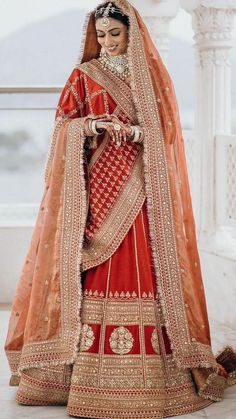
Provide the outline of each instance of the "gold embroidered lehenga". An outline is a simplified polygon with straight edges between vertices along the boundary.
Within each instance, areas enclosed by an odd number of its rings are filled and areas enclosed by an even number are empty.
[[[221,399],[226,386],[235,382],[236,355],[228,346],[216,359],[212,352],[209,328],[188,181],[183,142],[174,90],[169,76],[137,11],[125,0],[118,0],[114,2],[130,19],[128,56],[131,73],[131,87],[107,69],[103,68],[98,58],[100,50],[96,38],[93,11],[88,18],[81,61],[71,74],[63,91],[58,105],[56,122],[46,169],[45,189],[31,243],[14,299],[7,339],[5,347],[12,373],[11,385],[19,385],[16,398],[19,403],[31,405],[67,404],[68,414],[90,418],[161,418],[195,411]],[[90,116],[95,117],[106,113],[117,115],[120,121],[140,125],[143,130],[143,142],[139,144],[129,141],[118,146],[105,134],[98,135],[96,148],[88,147],[92,140],[85,135],[85,121]],[[219,364],[224,366],[228,373],[226,378]]]

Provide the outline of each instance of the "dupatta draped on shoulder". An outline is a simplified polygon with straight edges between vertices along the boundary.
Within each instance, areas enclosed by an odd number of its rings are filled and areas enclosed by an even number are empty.
[[[128,56],[131,75],[130,98],[123,94],[111,74],[106,78],[98,63],[100,48],[96,38],[94,12],[89,15],[86,24],[81,58],[67,83],[58,106],[58,116],[47,166],[45,192],[41,205],[30,249],[17,290],[13,306],[6,345],[6,349],[13,375],[12,382],[18,382],[19,372],[31,367],[71,364],[75,361],[80,337],[81,271],[97,265],[108,258],[117,247],[146,199],[153,262],[162,312],[175,361],[179,368],[191,369],[200,396],[214,400],[219,400],[228,381],[219,374],[219,361],[226,366],[232,383],[235,376],[235,355],[229,347],[216,359],[212,352],[206,305],[199,258],[181,126],[173,85],[168,73],[137,10],[127,0],[118,0],[113,2],[128,15],[130,22]],[[92,95],[92,100],[98,100],[98,114],[117,112],[120,118],[124,117],[143,127],[144,137],[142,149],[133,150],[135,163],[130,169],[131,177],[137,181],[137,190],[130,188],[131,211],[114,226],[115,215],[120,196],[115,196],[113,205],[104,217],[104,225],[93,231],[93,241],[88,248],[83,244],[88,212],[87,200],[85,151],[86,137],[83,124],[93,108],[89,101]],[[113,240],[102,242],[103,235],[112,233]],[[103,87],[109,94],[110,100],[103,91]],[[103,226],[107,229],[101,234]]]

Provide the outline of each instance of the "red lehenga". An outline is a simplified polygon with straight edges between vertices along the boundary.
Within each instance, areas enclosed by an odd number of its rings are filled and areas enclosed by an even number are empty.
[[[161,418],[195,411],[221,399],[226,385],[235,382],[236,355],[231,348],[226,348],[216,359],[212,352],[208,320],[189,189],[183,142],[176,101],[170,78],[137,11],[125,0],[114,1],[130,18],[129,56],[131,73],[131,88],[111,72],[103,68],[99,60],[99,48],[94,27],[94,12],[89,17],[81,62],[73,71],[63,91],[58,105],[56,123],[46,169],[45,190],[30,247],[16,291],[5,347],[12,373],[11,385],[19,385],[16,398],[19,403],[33,405],[66,404],[70,415],[88,418],[121,419]],[[121,121],[143,126],[144,137],[141,144],[130,141],[117,146],[106,133],[90,139],[85,135],[85,119],[105,114],[116,114]],[[220,364],[226,368],[229,377],[224,376]]]
[[[206,407],[212,402],[197,396],[190,370],[181,370],[177,368],[173,359],[169,341],[161,314],[158,310],[156,283],[151,264],[151,251],[149,245],[149,233],[146,209],[146,204],[144,204],[127,235],[117,250],[107,261],[85,273],[83,285],[84,295],[82,309],[83,335],[79,354],[73,369],[68,404],[68,414],[77,416],[99,418],[120,418],[125,416],[124,412],[128,412],[127,417],[134,417],[158,418],[181,414]]]

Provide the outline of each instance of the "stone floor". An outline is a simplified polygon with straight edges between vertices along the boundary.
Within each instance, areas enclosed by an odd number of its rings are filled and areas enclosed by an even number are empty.
[[[69,417],[66,412],[66,407],[26,407],[18,405],[14,400],[16,391],[16,388],[8,386],[9,376],[9,371],[7,361],[3,349],[5,339],[9,313],[4,307],[0,307],[0,325],[1,349],[0,358],[1,362],[0,385],[0,415],[1,419],[48,419],[52,418],[57,419],[68,419]],[[214,403],[206,409],[204,409],[195,413],[177,417],[181,419],[196,419],[200,418],[221,419],[236,419],[236,385],[226,390],[224,400],[220,402]],[[214,353],[216,352],[225,345],[228,344],[232,345],[236,348],[236,332],[229,327],[211,322],[212,337]]]

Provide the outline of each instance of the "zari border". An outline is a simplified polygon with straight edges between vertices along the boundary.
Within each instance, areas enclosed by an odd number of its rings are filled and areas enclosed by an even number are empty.
[[[20,376],[18,370],[18,368],[20,360],[21,355],[21,351],[9,351],[11,350],[7,351],[6,352],[7,357],[11,372],[11,375],[9,385],[14,386],[20,385],[19,384],[20,380]]]
[[[44,176],[46,184],[47,183],[49,178],[49,175],[55,151],[56,142],[58,134],[59,131],[61,126],[62,126],[65,121],[65,119],[61,118],[57,118],[57,119],[55,122],[53,131],[51,137],[51,142],[47,158],[45,167],[45,171]]]
[[[81,326],[80,312],[82,297],[80,274],[81,253],[86,220],[86,195],[84,171],[84,143],[83,118],[79,118],[71,121],[65,121],[68,125],[66,145],[64,189],[63,196],[63,210],[61,227],[60,260],[61,302],[61,335],[58,339],[30,343],[24,345],[20,360],[19,372],[32,367],[37,367],[67,364],[72,364],[76,357]]]
[[[101,64],[98,59],[94,59],[90,61],[82,64],[78,68],[82,71],[88,76],[96,82],[102,85],[106,89],[113,99],[119,106],[124,114],[126,114],[133,123],[137,122],[136,114],[133,102],[132,93],[130,87],[123,81],[118,77],[114,75],[111,71],[104,70]]]

